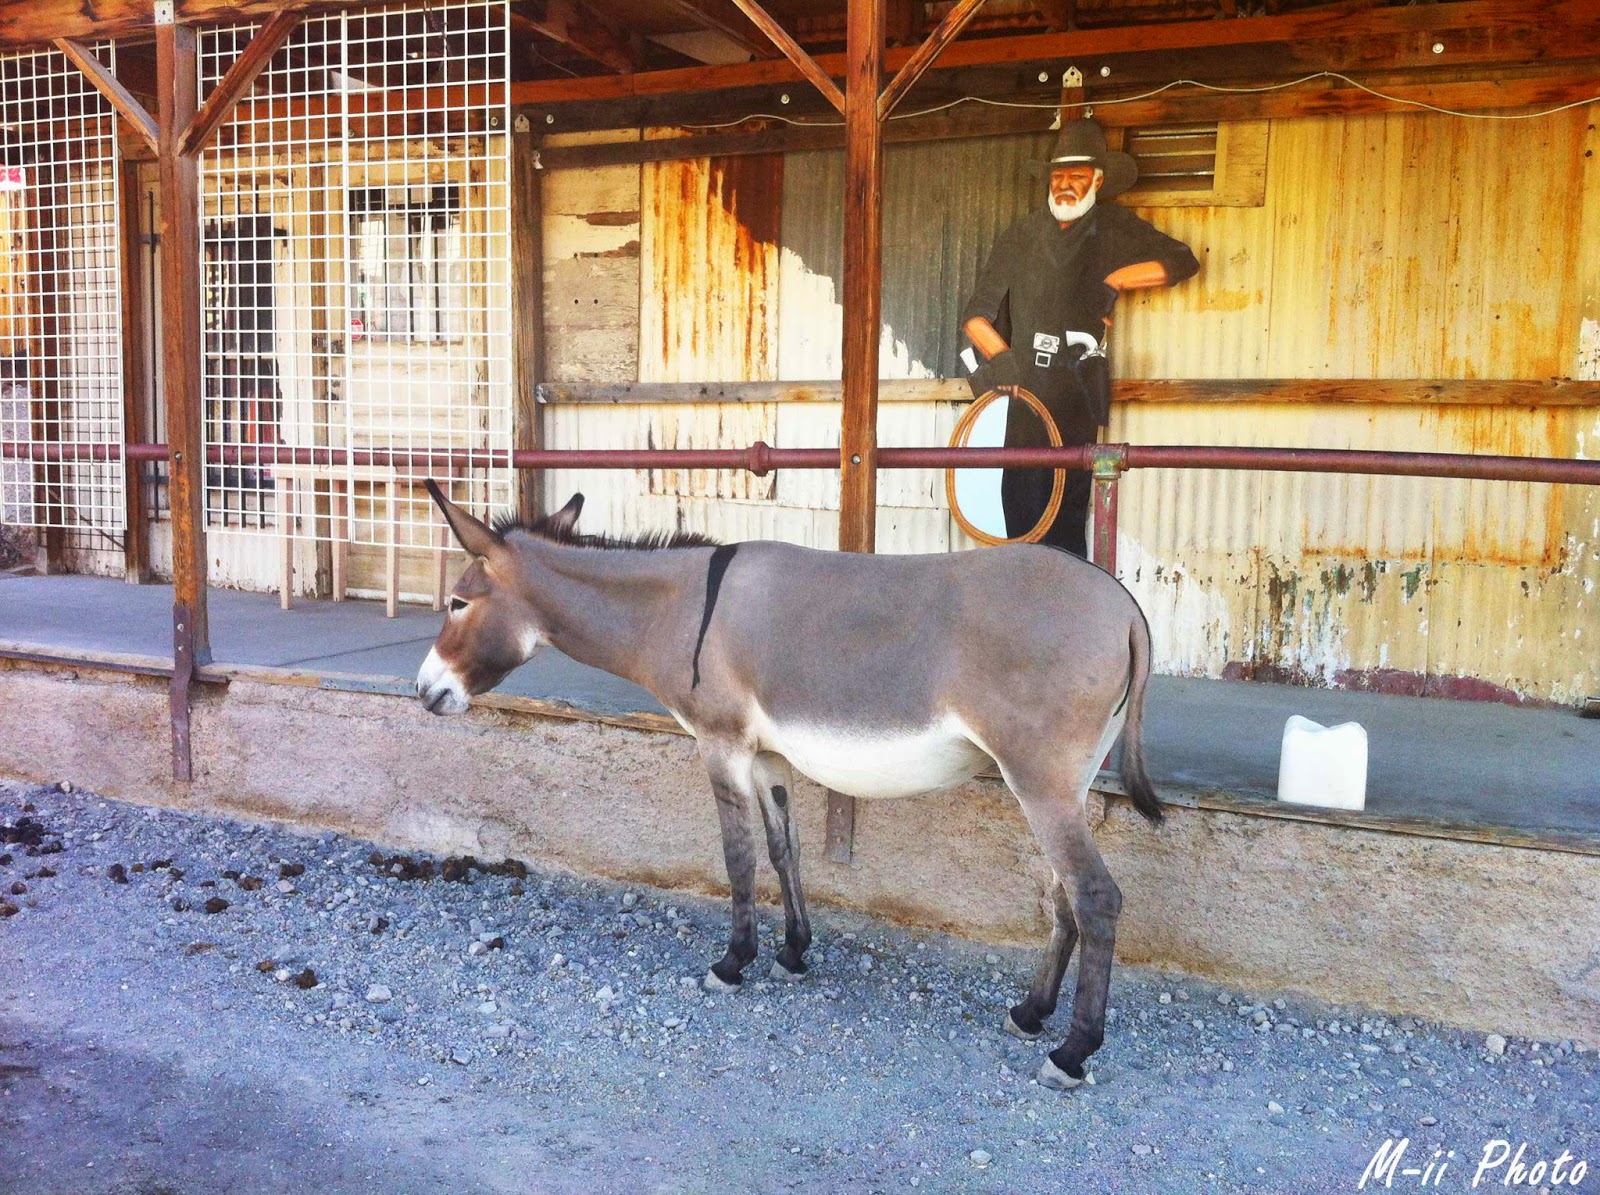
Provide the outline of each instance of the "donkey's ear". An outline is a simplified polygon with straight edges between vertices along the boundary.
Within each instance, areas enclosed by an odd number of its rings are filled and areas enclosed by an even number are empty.
[[[575,493],[563,507],[548,518],[547,525],[562,534],[571,534],[573,530],[584,503],[584,496],[580,493]]]
[[[495,548],[504,546],[503,538],[486,525],[448,499],[436,482],[429,478],[424,483],[432,498],[439,507],[451,529],[465,551],[472,556],[487,556]]]

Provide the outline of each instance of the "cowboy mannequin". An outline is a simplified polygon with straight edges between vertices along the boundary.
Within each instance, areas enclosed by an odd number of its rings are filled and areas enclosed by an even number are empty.
[[[1022,386],[1044,402],[1068,446],[1093,443],[1109,418],[1110,378],[1103,349],[1112,307],[1121,291],[1176,284],[1197,273],[1198,263],[1188,247],[1116,204],[1103,202],[1127,190],[1137,180],[1137,165],[1128,154],[1109,151],[1100,125],[1087,119],[1065,122],[1049,162],[1048,201],[1011,226],[997,240],[962,314],[962,326],[978,356],[965,352],[974,397],[1001,386]],[[1004,471],[1001,492],[1007,535],[1016,538],[1032,529],[1048,506],[1053,476],[1043,468]],[[1059,514],[1041,541],[1086,557],[1086,521],[1092,483],[1088,473],[1071,472]],[[1042,423],[1018,401],[1008,408],[1006,446],[1041,446],[1049,443]]]

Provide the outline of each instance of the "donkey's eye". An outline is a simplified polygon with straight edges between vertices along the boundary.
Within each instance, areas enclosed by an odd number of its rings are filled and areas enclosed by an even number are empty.
[[[451,613],[459,612],[466,609],[469,603],[465,600],[458,597],[452,596],[449,607]]]

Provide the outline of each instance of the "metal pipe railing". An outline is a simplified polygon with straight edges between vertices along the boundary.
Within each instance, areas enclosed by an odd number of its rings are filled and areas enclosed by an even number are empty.
[[[1153,468],[1217,469],[1409,476],[1566,484],[1600,484],[1600,460],[1467,454],[1256,447],[1107,444],[1054,448],[888,447],[878,449],[878,468],[1060,468],[1098,472]],[[231,467],[288,463],[304,465],[385,465],[419,470],[505,467],[613,469],[664,468],[746,469],[761,476],[776,469],[838,469],[841,455],[837,449],[779,449],[759,441],[740,449],[646,449],[436,450],[303,448],[273,445],[210,447],[207,462]],[[167,444],[52,444],[0,441],[0,458],[57,463],[166,460],[171,455]]]

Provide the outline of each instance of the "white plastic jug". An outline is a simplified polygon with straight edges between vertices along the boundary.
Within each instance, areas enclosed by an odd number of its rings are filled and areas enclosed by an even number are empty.
[[[1364,727],[1354,722],[1327,727],[1298,715],[1288,717],[1283,733],[1278,790],[1278,798],[1283,802],[1359,811],[1364,808],[1368,760],[1368,737]]]

